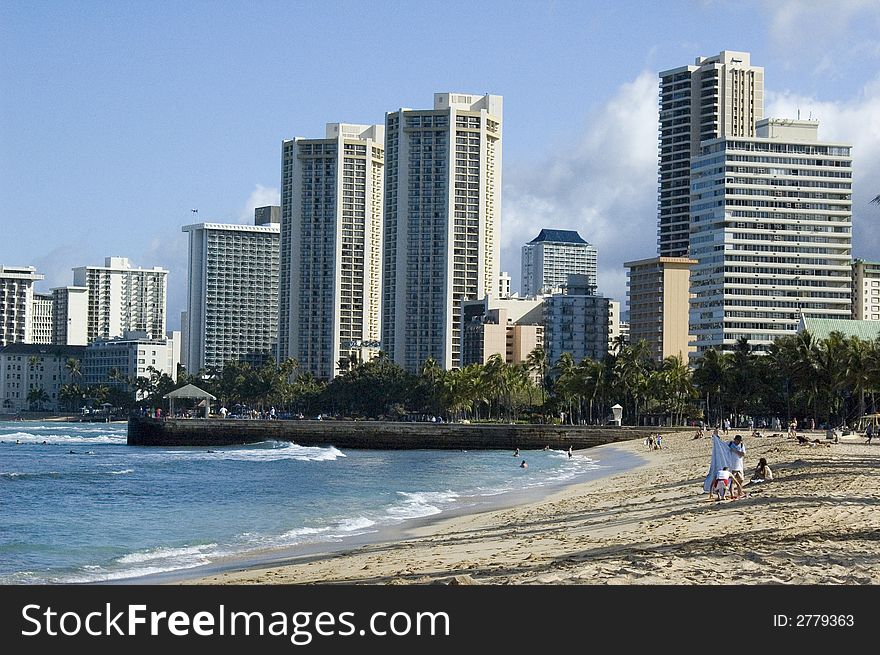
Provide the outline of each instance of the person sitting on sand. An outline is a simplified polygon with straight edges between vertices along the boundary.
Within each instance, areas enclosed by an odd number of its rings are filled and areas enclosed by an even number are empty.
[[[757,466],[756,467],[750,482],[754,483],[757,482],[767,482],[773,480],[773,473],[767,463],[766,458],[761,457]]]

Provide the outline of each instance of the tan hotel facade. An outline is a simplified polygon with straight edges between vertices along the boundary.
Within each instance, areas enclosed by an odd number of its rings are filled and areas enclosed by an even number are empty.
[[[652,355],[658,362],[670,356],[680,356],[685,362],[695,349],[688,330],[690,293],[689,289],[690,267],[697,262],[686,257],[662,257],[626,262],[629,309],[629,343],[636,343],[643,338],[648,343]]]

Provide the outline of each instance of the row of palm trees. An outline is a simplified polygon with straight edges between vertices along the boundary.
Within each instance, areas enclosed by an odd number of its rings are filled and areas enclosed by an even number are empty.
[[[604,423],[611,414],[611,405],[621,404],[625,423],[636,424],[647,421],[681,424],[701,419],[716,424],[729,417],[812,417],[820,424],[850,421],[876,408],[875,395],[880,389],[880,341],[866,341],[836,333],[820,340],[805,332],[776,340],[765,353],[756,353],[744,339],[730,351],[708,350],[690,366],[678,356],[655,362],[646,343],[627,344],[619,340],[605,359],[576,361],[567,353],[552,363],[543,348],[535,348],[523,362],[512,365],[496,354],[483,363],[445,371],[431,358],[424,363],[418,375],[408,373],[382,355],[372,361],[355,364],[329,383],[315,379],[292,358],[278,364],[271,359],[261,366],[232,360],[223,367],[190,374],[181,369],[176,382],[168,375],[151,368],[149,377],[127,379],[117,373],[104,385],[83,386],[80,360],[67,360],[70,383],[60,387],[60,402],[67,409],[77,409],[85,400],[97,404],[162,406],[164,394],[191,382],[214,394],[225,406],[262,409],[273,406],[282,412],[396,418],[411,414],[434,415],[448,420],[537,421],[561,421],[570,424]],[[46,402],[45,391],[32,386],[27,399],[35,406]]]

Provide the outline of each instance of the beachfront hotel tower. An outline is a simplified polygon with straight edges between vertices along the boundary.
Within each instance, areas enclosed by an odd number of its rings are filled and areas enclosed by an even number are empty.
[[[45,279],[44,275],[36,273],[36,268],[32,266],[0,266],[0,347],[15,343],[33,343],[34,282]]]
[[[243,361],[257,367],[274,354],[277,343],[280,229],[278,207],[255,208],[255,225],[208,223],[193,224],[182,227],[182,231],[189,234],[188,284],[186,319],[182,326],[186,348],[180,355],[189,373],[196,373],[201,369],[221,367],[231,360]]]
[[[88,287],[65,286],[52,289],[53,305],[52,328],[52,343],[59,345],[72,345],[85,346],[88,342],[87,334],[88,312]]]
[[[755,122],[763,117],[764,68],[752,66],[748,52],[723,51],[714,57],[697,57],[695,64],[660,72],[659,133],[659,187],[658,254],[663,257],[687,256],[689,241],[691,158],[699,154],[701,141],[729,137],[755,137]]]
[[[283,142],[282,149],[280,314],[279,319],[279,359],[295,358],[304,370],[321,379],[329,380],[356,363],[372,359],[380,349],[381,314],[383,189],[384,173],[384,126],[331,123],[326,126],[325,139],[298,138]]]
[[[161,339],[165,337],[166,322],[167,270],[157,267],[150,269],[133,268],[126,257],[106,257],[104,266],[87,266],[74,268],[74,286],[88,288],[87,331],[87,342],[91,343],[97,339],[109,339],[122,336],[127,331],[143,331],[152,339]]]
[[[502,96],[454,93],[436,93],[433,110],[402,109],[386,114],[386,157],[382,348],[390,359],[413,373],[430,357],[446,370],[460,366],[462,301],[497,296],[500,271],[500,224],[502,172]]]
[[[667,357],[676,356],[686,361],[694,348],[689,334],[690,266],[697,262],[685,257],[657,257],[648,259],[626,262],[629,315],[629,336],[633,344],[645,340],[652,357],[659,362]]]
[[[763,119],[757,123],[756,136],[708,140],[702,144],[701,152],[692,162],[691,232],[690,253],[696,263],[691,266],[690,332],[695,335],[697,356],[709,348],[730,349],[742,336],[761,351],[778,337],[796,333],[801,314],[813,318],[846,319],[851,317],[852,166],[850,145],[818,141],[818,122],[786,119]]]
[[[578,232],[570,230],[542,229],[537,237],[522,247],[521,296],[532,296],[557,292],[567,284],[567,276],[571,274],[587,275],[592,286],[597,286],[597,249],[579,236]]]

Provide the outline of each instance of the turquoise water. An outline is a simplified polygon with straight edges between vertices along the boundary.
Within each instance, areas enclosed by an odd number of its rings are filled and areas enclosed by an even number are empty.
[[[524,451],[516,459],[511,451],[344,451],[279,442],[220,448],[146,448],[125,446],[126,424],[0,422],[0,584],[99,582],[184,570],[274,549],[285,549],[288,554],[309,547],[338,543],[353,536],[367,537],[387,527],[450,510],[465,510],[499,502],[510,494],[541,491],[602,475],[623,465],[620,460],[604,462],[580,455],[570,458],[562,451]],[[528,460],[528,469],[518,467],[522,459]]]

